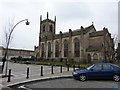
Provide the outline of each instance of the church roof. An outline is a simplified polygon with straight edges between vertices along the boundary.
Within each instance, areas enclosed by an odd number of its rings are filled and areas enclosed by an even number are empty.
[[[99,31],[93,32],[89,34],[90,36],[90,37],[103,36],[104,35],[104,31],[102,30],[103,31]]]
[[[83,32],[82,29],[79,29],[73,30],[71,34],[73,35],[71,36],[79,35],[83,34],[81,33],[85,34],[91,30],[92,29],[96,30],[95,29],[93,24],[87,27],[83,28]],[[64,32],[66,33],[62,33],[63,38],[64,37],[68,37],[69,36],[69,32]]]
[[[81,35],[82,33],[85,34],[91,30],[92,29],[94,29],[96,31],[93,24],[89,26],[84,28],[81,26],[83,28],[74,30],[72,31],[70,28],[69,32],[65,32],[61,34],[57,34],[48,36],[46,38],[42,38],[42,41],[45,41],[47,38],[47,40],[58,39],[61,37],[63,38],[68,37],[69,37],[70,34],[72,36]],[[48,20],[50,19],[45,19]]]
[[[84,29],[84,34],[85,34],[91,30],[92,29],[94,29],[96,32],[96,30],[93,24],[89,26]]]
[[[45,20],[41,21],[43,23],[47,21],[52,22],[50,23],[54,23],[54,21],[50,19],[43,19]]]

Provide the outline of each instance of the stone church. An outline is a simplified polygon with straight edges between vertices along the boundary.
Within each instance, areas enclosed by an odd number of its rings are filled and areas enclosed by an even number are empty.
[[[56,16],[54,20],[49,19],[48,12],[47,14],[47,18],[43,20],[42,21],[42,16],[40,16],[40,26],[39,41],[39,45],[34,47],[35,51],[35,55],[36,59],[41,59],[59,61],[67,61],[71,62],[73,61],[81,63],[93,63],[104,62],[108,62],[112,60],[113,60],[114,46],[113,38],[111,38],[111,34],[109,33],[108,29],[104,27],[102,30],[97,31],[94,26],[93,24],[92,24],[87,27],[80,26],[80,28],[75,30],[73,30],[69,29],[68,32],[64,32],[64,34],[61,30],[59,34],[56,34]]]

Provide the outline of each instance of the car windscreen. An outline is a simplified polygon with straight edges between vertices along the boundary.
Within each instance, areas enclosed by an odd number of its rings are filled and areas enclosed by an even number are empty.
[[[94,64],[90,66],[85,69],[90,70],[94,65]]]

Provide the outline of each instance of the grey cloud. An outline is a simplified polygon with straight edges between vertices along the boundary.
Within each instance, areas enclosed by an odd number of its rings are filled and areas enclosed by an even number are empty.
[[[79,2],[65,2],[63,3],[57,3],[54,8],[55,8],[55,11],[58,16],[62,19],[69,20],[81,18],[87,18],[92,14],[90,10],[86,5],[85,3]]]
[[[116,28],[118,24],[116,14],[116,7],[114,7],[113,3],[97,3],[97,4],[90,2],[92,3],[78,2],[54,2],[48,1],[47,4],[44,2],[27,2],[29,3],[24,2],[18,3],[14,2],[1,4],[0,2],[0,14],[1,12],[0,20],[1,18],[0,27],[3,22],[3,17],[5,18],[11,15],[13,14],[11,13],[15,13],[15,20],[17,16],[17,18],[16,22],[22,19],[27,18],[30,20],[30,25],[28,28],[29,30],[30,28],[29,33],[24,33],[29,31],[27,31],[24,29],[27,29],[26,26],[19,26],[23,24],[22,23],[15,29],[19,29],[21,30],[16,30],[14,42],[18,42],[20,33],[26,40],[26,44],[27,43],[31,43],[28,45],[27,44],[24,46],[23,44],[23,47],[31,48],[32,47],[33,49],[33,46],[38,44],[39,26],[39,16],[42,15],[43,15],[43,19],[46,18],[46,11],[48,10],[50,15],[50,19],[53,19],[56,14],[57,18],[57,27],[58,33],[61,29],[61,31],[66,30],[68,31],[69,28],[79,28],[81,25],[86,26],[84,25],[88,26],[92,21],[94,21],[96,29],[99,30],[103,28],[104,26],[113,32],[113,33],[116,32]],[[22,48],[21,44],[23,43],[20,40],[18,44],[16,43],[15,47],[20,47]],[[115,5],[117,5],[116,2]],[[97,28],[99,27],[100,29]],[[19,33],[17,33],[18,31]],[[91,4],[93,5],[90,5]]]

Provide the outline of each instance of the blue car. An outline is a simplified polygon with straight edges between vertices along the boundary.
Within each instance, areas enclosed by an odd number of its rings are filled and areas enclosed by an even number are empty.
[[[97,63],[99,64],[94,64],[90,66],[85,69],[79,69],[75,70],[72,74],[73,74],[74,79],[79,79],[81,81],[85,81],[89,79],[111,79],[117,82],[120,81],[120,67],[116,65],[108,63]]]

